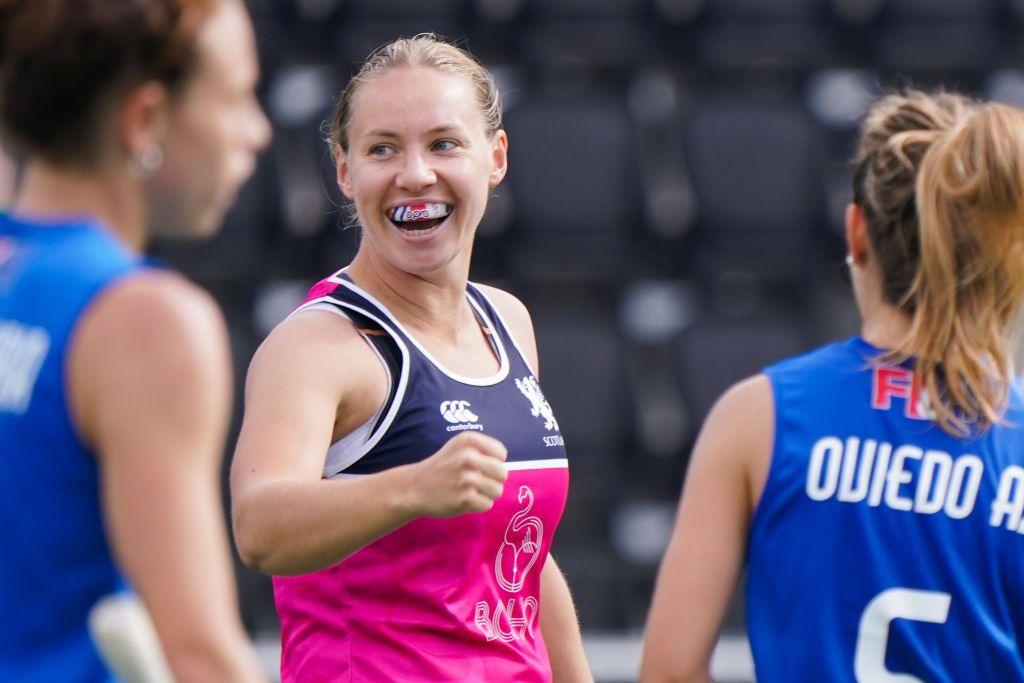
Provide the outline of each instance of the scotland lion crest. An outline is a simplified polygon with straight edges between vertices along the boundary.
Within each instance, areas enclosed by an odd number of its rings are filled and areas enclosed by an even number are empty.
[[[532,375],[521,379],[515,379],[516,385],[519,389],[530,402],[532,407],[531,416],[543,418],[545,422],[545,428],[548,430],[558,431],[559,427],[552,410],[549,404],[546,400],[536,379]]]

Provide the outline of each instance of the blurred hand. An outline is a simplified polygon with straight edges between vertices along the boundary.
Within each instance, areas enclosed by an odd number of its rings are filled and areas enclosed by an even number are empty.
[[[438,452],[426,459],[412,466],[412,484],[413,508],[418,516],[441,517],[450,517],[468,513],[488,511],[502,493],[507,474],[503,464],[507,456],[507,450],[501,442],[489,436],[471,432],[464,432],[451,438]]]

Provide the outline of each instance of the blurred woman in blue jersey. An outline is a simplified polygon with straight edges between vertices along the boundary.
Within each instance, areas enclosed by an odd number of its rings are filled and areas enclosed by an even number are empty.
[[[776,365],[728,390],[710,413],[694,451],[674,533],[662,567],[648,625],[643,668],[643,681],[707,681],[710,657],[730,594],[746,559],[748,628],[758,681],[917,682],[1024,681],[1024,400],[1014,370],[1011,341],[1024,299],[1024,112],[1002,105],[977,103],[953,94],[909,92],[877,101],[864,122],[854,173],[854,200],[846,212],[846,235],[854,292],[863,322],[860,335]]]
[[[147,266],[140,254],[151,235],[190,237],[216,232],[239,186],[252,172],[255,153],[266,143],[270,129],[253,96],[258,74],[251,26],[241,0],[1,0],[0,5],[0,128],[24,161],[22,181],[9,214],[0,215],[0,527],[3,531],[0,577],[0,681],[110,681],[89,637],[86,618],[95,601],[130,584],[147,605],[175,679],[183,681],[248,681],[261,679],[238,616],[219,489],[220,458],[230,407],[231,383],[225,327],[211,297],[177,274]]]

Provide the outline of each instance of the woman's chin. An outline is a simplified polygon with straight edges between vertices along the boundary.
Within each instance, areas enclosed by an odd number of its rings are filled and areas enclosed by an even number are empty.
[[[410,274],[423,277],[432,276],[442,273],[461,262],[460,253],[450,248],[422,249],[415,253],[408,253],[396,254],[396,258],[391,261],[402,270]]]

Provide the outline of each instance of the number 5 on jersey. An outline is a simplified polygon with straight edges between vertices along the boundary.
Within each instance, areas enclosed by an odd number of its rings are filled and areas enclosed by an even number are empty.
[[[952,597],[947,593],[900,588],[893,588],[881,592],[868,604],[860,620],[854,663],[855,676],[858,683],[924,683],[913,675],[890,672],[885,665],[885,660],[890,624],[896,618],[932,623],[946,623]]]

